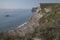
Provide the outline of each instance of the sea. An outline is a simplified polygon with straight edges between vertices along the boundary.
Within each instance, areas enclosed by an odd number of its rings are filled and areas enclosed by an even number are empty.
[[[23,24],[28,21],[33,14],[31,10],[32,9],[0,9],[0,32],[3,32],[16,29],[17,27]]]

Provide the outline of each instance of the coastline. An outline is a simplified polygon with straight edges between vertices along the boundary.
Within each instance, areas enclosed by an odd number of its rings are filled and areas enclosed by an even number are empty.
[[[9,35],[13,35],[14,36],[18,34],[20,36],[25,36],[25,34],[32,33],[36,27],[40,26],[39,25],[38,20],[44,15],[40,14],[43,12],[37,12],[40,11],[39,8],[38,8],[34,14],[34,15],[29,18],[27,22],[23,23],[23,24],[18,26],[15,30],[9,30],[8,33]]]

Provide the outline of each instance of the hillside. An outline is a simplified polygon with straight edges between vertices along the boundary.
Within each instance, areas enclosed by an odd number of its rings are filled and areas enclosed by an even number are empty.
[[[11,30],[7,32],[0,33],[0,40],[60,40],[60,4],[59,3],[55,4],[57,3],[53,4],[55,3],[50,3],[46,4],[48,3],[44,4],[46,3],[41,3],[39,7],[37,7],[36,12],[34,10],[35,14],[29,19],[28,23],[21,27],[14,30]],[[53,5],[53,6],[52,7],[52,5]]]

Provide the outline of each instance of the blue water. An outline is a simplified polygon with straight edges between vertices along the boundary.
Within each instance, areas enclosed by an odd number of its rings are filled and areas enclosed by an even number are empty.
[[[8,9],[7,10],[5,9],[2,10],[1,8],[0,13],[0,32],[6,31],[17,28],[18,26],[29,20],[29,18],[34,14],[30,11],[32,10],[30,10],[26,9],[28,10],[24,9],[14,9],[16,10]],[[9,15],[9,17],[4,16],[6,15]]]

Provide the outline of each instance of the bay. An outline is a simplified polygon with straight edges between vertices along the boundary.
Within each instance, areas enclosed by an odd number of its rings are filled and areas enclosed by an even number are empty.
[[[29,20],[29,19],[33,14],[30,9],[0,9],[0,32],[2,32],[14,29],[18,27],[20,25],[21,25]],[[6,16],[7,15],[9,16]]]

